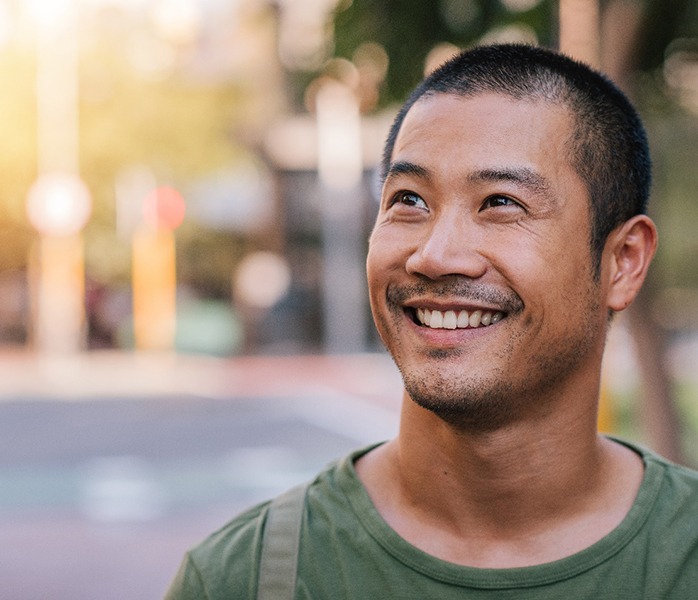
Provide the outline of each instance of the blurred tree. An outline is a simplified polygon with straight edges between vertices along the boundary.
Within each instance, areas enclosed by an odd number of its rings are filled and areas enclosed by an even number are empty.
[[[186,190],[189,182],[234,164],[245,151],[231,139],[231,128],[236,125],[235,110],[244,100],[240,87],[227,81],[202,82],[194,80],[178,69],[155,74],[136,70],[118,44],[105,35],[94,40],[88,52],[84,53],[81,68],[81,169],[95,199],[94,214],[86,233],[88,241],[87,249],[88,271],[98,277],[103,276],[108,280],[128,278],[130,266],[128,252],[104,254],[99,249],[107,250],[104,240],[110,240],[110,246],[128,245],[129,238],[118,239],[115,225],[117,207],[114,185],[122,172],[135,166],[150,169],[156,181]]]
[[[336,55],[350,60],[359,46],[368,41],[380,44],[389,55],[390,63],[381,100],[382,105],[404,100],[407,94],[422,78],[426,57],[438,44],[448,43],[462,47],[475,43],[486,33],[504,29],[508,26],[515,26],[531,31],[542,45],[551,45],[556,37],[554,2],[511,0],[504,2],[485,0],[473,0],[466,2],[459,0],[439,0],[431,2],[420,0],[352,0],[339,3],[334,22]]]

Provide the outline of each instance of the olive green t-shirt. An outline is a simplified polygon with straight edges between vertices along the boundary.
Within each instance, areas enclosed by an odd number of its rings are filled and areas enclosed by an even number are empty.
[[[635,503],[622,523],[603,539],[584,550],[566,558],[538,566],[506,569],[481,569],[456,565],[426,554],[397,535],[379,515],[354,470],[354,460],[370,449],[358,450],[322,472],[308,489],[302,526],[295,599],[404,599],[425,600],[476,599],[559,600],[563,599],[624,600],[698,600],[698,473],[667,462],[649,451],[630,446],[644,458],[645,475]],[[188,553],[166,597],[170,600],[251,600],[255,598],[262,536],[269,503],[261,504],[240,515]]]

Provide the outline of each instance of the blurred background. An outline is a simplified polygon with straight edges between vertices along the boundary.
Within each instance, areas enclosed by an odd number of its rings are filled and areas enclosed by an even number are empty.
[[[614,323],[607,359],[599,427],[647,445],[681,463],[698,466],[698,32],[698,1],[689,0],[0,0],[0,540],[5,541],[0,567],[4,598],[160,598],[185,549],[240,509],[306,476],[349,449],[395,433],[401,385],[372,328],[362,264],[379,194],[376,170],[384,137],[399,104],[421,77],[460,48],[494,41],[523,42],[559,48],[605,71],[634,99],[648,127],[655,164],[652,216],[660,227],[660,250],[641,298]]]

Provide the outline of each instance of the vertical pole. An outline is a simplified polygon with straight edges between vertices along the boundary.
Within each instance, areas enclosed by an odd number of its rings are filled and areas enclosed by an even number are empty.
[[[77,175],[79,170],[78,73],[79,56],[77,12],[74,0],[58,0],[59,8],[43,12],[38,3],[35,12],[37,39],[37,61],[36,84],[38,150],[38,169],[40,174],[58,171]]]
[[[43,6],[35,5],[37,66],[36,80],[38,178],[55,173],[63,173],[78,179],[79,164],[78,115],[78,64],[79,60],[77,10],[73,0],[64,0],[55,4],[52,10],[42,12]],[[34,313],[35,317],[33,338],[40,352],[76,352],[84,346],[84,245],[79,226],[68,232],[41,231],[37,254],[39,260]],[[76,214],[75,219],[80,220],[81,216]]]
[[[365,349],[366,316],[366,297],[363,264],[363,196],[360,186],[363,168],[362,164],[359,108],[352,91],[338,81],[327,81],[322,86],[317,95],[318,167],[322,200],[323,262],[323,291],[325,350],[330,353],[360,352]]]
[[[142,350],[169,351],[174,349],[176,321],[176,267],[174,234],[170,231],[162,229],[158,230],[143,228],[135,233],[133,239],[133,259],[132,263],[134,331],[136,349]]]
[[[34,340],[37,348],[46,353],[72,353],[81,350],[84,322],[84,266],[83,245],[79,235],[59,236],[44,235],[38,242],[38,258],[40,266],[40,273],[35,292],[39,309],[36,315],[35,334]]]

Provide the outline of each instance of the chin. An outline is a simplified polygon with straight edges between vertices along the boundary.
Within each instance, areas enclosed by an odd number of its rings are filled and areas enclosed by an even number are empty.
[[[488,380],[474,378],[464,381],[440,372],[435,378],[415,373],[403,377],[403,382],[408,395],[415,404],[432,413],[448,424],[458,428],[475,431],[492,431],[505,426],[515,420],[518,411],[515,402],[516,395],[511,385],[493,376]]]

